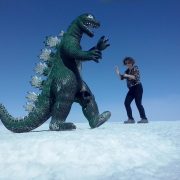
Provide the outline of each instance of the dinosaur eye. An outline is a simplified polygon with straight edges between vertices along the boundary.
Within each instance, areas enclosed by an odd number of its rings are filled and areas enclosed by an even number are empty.
[[[91,15],[86,16],[91,19],[93,19],[93,16]]]

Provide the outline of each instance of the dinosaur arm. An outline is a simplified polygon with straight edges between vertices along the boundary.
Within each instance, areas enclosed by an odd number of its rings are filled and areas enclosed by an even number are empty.
[[[71,58],[76,59],[80,61],[86,61],[93,60],[95,61],[101,58],[101,51],[95,48],[93,49],[88,50],[90,51],[83,51],[80,46],[76,45],[77,46],[67,46],[62,49],[64,49],[64,53],[67,54],[65,55]]]
[[[98,41],[96,45],[97,46],[92,47],[89,51],[95,50],[99,50],[100,52],[104,50],[109,46],[111,45],[108,43],[108,39],[105,39],[105,36],[102,36]],[[93,61],[95,61],[95,62],[99,63],[98,59]],[[100,60],[102,58],[101,56]]]

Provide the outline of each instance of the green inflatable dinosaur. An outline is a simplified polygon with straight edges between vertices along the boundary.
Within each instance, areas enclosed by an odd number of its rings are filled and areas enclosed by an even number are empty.
[[[48,77],[41,82],[38,76],[34,76],[31,82],[32,85],[41,88],[41,92],[38,96],[34,93],[29,93],[28,97],[35,102],[32,106],[28,104],[27,109],[30,110],[29,114],[22,118],[15,118],[10,115],[2,104],[0,104],[0,118],[5,127],[11,131],[17,133],[28,132],[40,126],[52,116],[49,128],[50,130],[54,131],[69,130],[76,129],[76,126],[72,123],[65,122],[73,103],[76,102],[80,104],[84,115],[87,119],[91,128],[95,128],[98,127],[109,119],[111,115],[110,111],[106,111],[101,114],[99,112],[94,96],[87,85],[83,80],[81,76],[81,62],[92,60],[98,62],[101,57],[101,51],[105,49],[109,46],[108,41],[104,36],[100,38],[96,46],[87,51],[82,51],[80,44],[81,39],[83,34],[87,34],[90,38],[94,36],[93,31],[89,30],[92,28],[97,28],[101,25],[92,14],[87,14],[87,13],[79,16],[73,21],[67,30],[67,32],[63,34],[62,33],[57,37],[48,37],[45,44],[51,48],[47,49],[43,49],[39,58],[45,62],[38,64],[35,71]]]

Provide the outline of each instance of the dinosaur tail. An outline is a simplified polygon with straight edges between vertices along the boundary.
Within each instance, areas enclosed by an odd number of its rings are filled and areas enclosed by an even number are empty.
[[[42,93],[38,96],[37,102],[36,100],[35,105],[35,106],[33,109],[28,115],[21,119],[15,118],[10,115],[6,109],[1,103],[0,106],[0,118],[5,127],[9,130],[15,133],[19,133],[28,132],[38,127],[50,118],[51,114],[50,109],[50,98],[44,95],[46,94]]]

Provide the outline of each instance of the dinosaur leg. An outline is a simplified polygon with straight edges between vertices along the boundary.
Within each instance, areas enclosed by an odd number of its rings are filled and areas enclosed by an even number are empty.
[[[52,118],[49,126],[50,130],[54,131],[69,130],[76,129],[76,127],[73,123],[67,122],[65,122],[66,119],[70,111],[72,104],[72,102],[56,102],[54,105],[52,113]]]
[[[83,91],[77,93],[76,96],[76,102],[77,102],[82,106],[82,110],[84,115],[87,119],[91,128],[95,128],[98,127],[108,120],[110,118],[111,114],[109,111],[106,111],[101,114],[99,114],[99,112],[97,104],[94,96],[91,92],[89,88],[85,82],[84,83],[84,87]]]
[[[72,123],[66,123],[65,121],[69,113],[73,102],[74,102],[75,92],[76,92],[74,87],[66,89],[68,88],[61,86],[64,88],[62,89],[60,88],[59,90],[57,87],[56,95],[54,99],[54,105],[52,109],[52,118],[49,126],[50,130],[54,131],[69,130],[76,129],[76,126]]]

